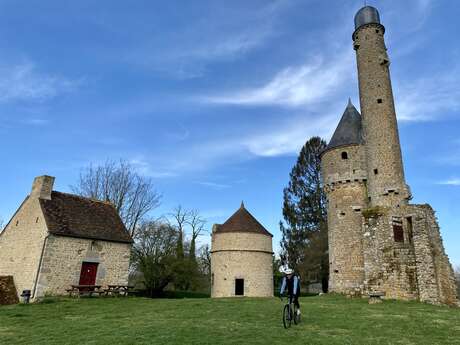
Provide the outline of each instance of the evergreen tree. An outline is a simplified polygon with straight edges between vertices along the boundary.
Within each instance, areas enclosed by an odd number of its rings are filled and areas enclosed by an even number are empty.
[[[320,280],[323,284],[323,290],[327,290],[328,272],[326,196],[322,188],[320,154],[326,147],[326,142],[318,137],[311,137],[302,148],[296,163],[291,172],[289,184],[284,190],[283,214],[284,222],[280,222],[280,228],[283,236],[281,242],[282,253],[281,257],[291,266],[302,275],[304,281],[313,280]]]

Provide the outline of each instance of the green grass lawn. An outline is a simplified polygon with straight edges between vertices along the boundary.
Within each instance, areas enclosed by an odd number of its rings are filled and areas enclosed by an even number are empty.
[[[127,298],[55,299],[40,304],[8,306],[0,307],[0,344],[8,345],[19,344],[45,345],[60,344],[211,344],[215,345],[234,344],[396,344],[460,344],[460,309],[434,306],[411,302],[399,302],[389,301],[376,305],[368,305],[366,300],[345,298],[338,296],[302,297],[301,302],[303,314],[302,323],[287,330],[283,328],[281,320],[282,303],[277,299],[161,299]]]

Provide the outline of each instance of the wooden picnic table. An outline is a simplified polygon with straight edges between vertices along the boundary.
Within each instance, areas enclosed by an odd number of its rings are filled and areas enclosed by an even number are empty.
[[[105,294],[107,295],[112,294],[110,295],[115,295],[120,296],[118,295],[128,296],[129,292],[131,292],[134,287],[135,286],[115,284],[117,285],[107,285],[107,289],[105,289]]]
[[[94,294],[99,294],[99,295],[103,292],[101,289],[101,285],[71,285],[71,288],[66,290],[69,294],[69,296],[75,295],[78,297],[85,295],[91,296]]]

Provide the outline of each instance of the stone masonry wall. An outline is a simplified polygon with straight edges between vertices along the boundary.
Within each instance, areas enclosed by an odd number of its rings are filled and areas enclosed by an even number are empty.
[[[46,226],[38,199],[29,197],[24,202],[0,235],[0,276],[8,275],[13,276],[17,291],[19,296],[24,289],[33,290],[38,270],[39,262],[43,247],[44,240],[47,234]]]
[[[380,208],[378,209],[371,209],[364,211],[363,225],[364,233],[364,241],[363,245],[364,249],[365,273],[365,293],[374,292],[385,292],[385,298],[411,300],[418,299],[417,276],[414,251],[403,218],[403,210],[397,209]],[[395,219],[402,222],[404,230],[404,242],[395,242],[393,227]]]
[[[89,262],[98,263],[96,285],[120,284],[123,285],[128,284],[128,274],[131,248],[130,244],[67,237],[50,235],[47,240],[38,282],[36,296],[40,297],[48,294],[53,295],[60,295],[65,294],[70,285],[79,283],[82,264],[84,262]]]
[[[341,184],[328,189],[328,222],[330,277],[329,291],[354,295],[359,294],[362,290],[364,278],[363,238],[362,234],[361,223],[362,216],[361,212],[366,206],[366,189],[364,183],[360,182],[353,182],[349,183]]]
[[[445,252],[441,237],[439,228],[434,211],[429,205],[411,205],[409,211],[414,223],[414,243],[417,267],[420,300],[426,302],[437,304],[458,305],[458,300],[453,269]]]
[[[0,305],[2,305],[17,304],[19,301],[17,292],[15,287],[14,280],[12,276],[0,276]]]
[[[329,150],[322,155],[322,172],[328,203],[328,233],[330,274],[329,279],[329,291],[354,295],[360,294],[363,288],[364,272],[361,219],[362,219],[361,211],[367,207],[367,201],[366,180],[367,176],[364,149],[361,145],[351,145]],[[347,159],[342,159],[342,151],[347,153]]]
[[[235,296],[235,279],[244,279],[244,296],[255,297],[273,297],[272,237],[260,234],[245,232],[230,232],[228,233],[213,233],[212,237],[211,260],[211,274],[212,276],[211,297],[231,297]]]
[[[211,289],[212,293],[212,297],[235,297],[235,279],[244,279],[244,296],[251,297],[273,297],[273,278],[272,255],[268,253],[244,251],[224,251],[222,252],[213,252],[211,260],[212,284]]]
[[[401,151],[389,69],[389,58],[387,54],[384,38],[384,27],[379,24],[367,24],[357,29],[353,35],[354,47],[356,51],[358,71],[361,111],[366,152],[368,177],[368,191],[372,206],[395,206],[404,202],[408,195],[407,187],[405,183]]]

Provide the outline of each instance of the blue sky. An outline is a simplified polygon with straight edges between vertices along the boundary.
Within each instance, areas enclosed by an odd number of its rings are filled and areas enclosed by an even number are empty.
[[[329,139],[350,97],[359,106],[355,58],[352,46],[353,16],[364,2],[348,0],[323,2],[318,0],[248,1],[42,1],[0,0],[0,127],[2,168],[0,172],[0,217],[7,221],[29,191],[34,176],[45,174],[56,176],[55,190],[68,191],[85,165],[121,158],[131,161],[140,173],[153,178],[157,188],[163,195],[162,206],[151,215],[156,217],[171,210],[176,205],[199,209],[210,223],[222,222],[238,208],[241,201],[275,235],[274,244],[278,248],[283,188],[301,147],[310,136],[317,135]],[[460,5],[453,1],[416,0],[400,1],[367,1],[380,10],[382,21],[387,28],[386,39],[392,61],[391,69],[407,180],[417,203],[430,202],[437,211],[447,252],[454,264],[460,265],[460,237],[457,218],[460,214],[460,42],[458,38],[458,14]]]

